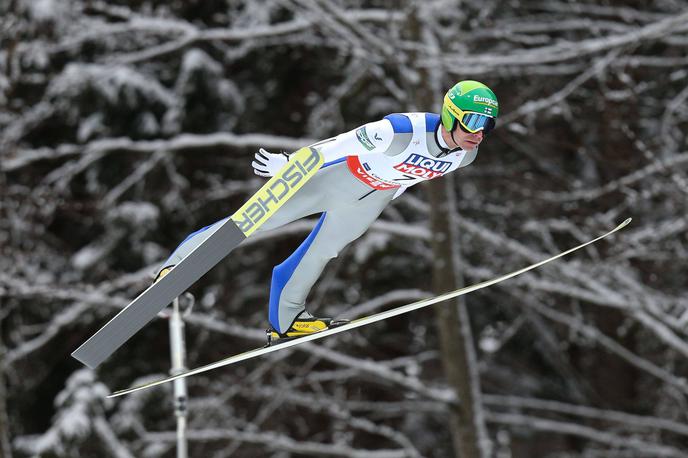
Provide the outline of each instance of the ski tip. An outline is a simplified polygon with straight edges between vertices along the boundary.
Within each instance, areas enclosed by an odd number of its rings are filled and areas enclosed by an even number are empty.
[[[618,226],[618,229],[620,229],[628,225],[632,220],[632,218],[628,218]]]

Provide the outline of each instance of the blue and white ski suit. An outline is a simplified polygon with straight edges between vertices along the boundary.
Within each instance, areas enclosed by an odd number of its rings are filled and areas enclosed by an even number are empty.
[[[336,257],[345,246],[362,235],[377,218],[389,202],[414,184],[441,176],[473,162],[477,154],[477,148],[467,151],[459,149],[450,151],[440,134],[440,116],[432,113],[404,113],[385,116],[382,120],[366,124],[358,128],[312,145],[323,153],[325,163],[321,169],[262,226],[259,231],[270,230],[309,215],[321,214],[316,226],[295,252],[273,270],[269,307],[269,322],[279,332],[285,332],[304,309],[307,295],[329,260]],[[211,234],[225,219],[188,236],[163,265],[175,265]]]

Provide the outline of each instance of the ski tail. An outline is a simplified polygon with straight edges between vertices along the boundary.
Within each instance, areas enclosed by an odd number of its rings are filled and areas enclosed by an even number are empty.
[[[212,234],[176,265],[170,272],[148,288],[71,354],[73,357],[92,369],[97,367],[150,321],[165,307],[225,257],[246,238],[252,234],[263,224],[318,171],[324,162],[322,154],[316,148],[304,147],[292,154],[288,163]]]
[[[345,324],[284,342],[278,345],[259,348],[229,357],[222,360],[162,379],[130,388],[117,391],[107,397],[111,398],[121,396],[194,375],[284,349],[328,336],[360,327],[389,318],[400,315],[479,290],[499,283],[527,272],[579,250],[611,235],[625,227],[632,221],[630,217],[614,229],[594,239],[563,252],[518,270],[493,279],[472,285],[437,296],[415,302],[365,317],[359,318]]]

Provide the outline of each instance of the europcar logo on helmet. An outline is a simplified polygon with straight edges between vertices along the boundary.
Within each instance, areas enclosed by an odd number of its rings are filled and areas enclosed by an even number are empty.
[[[415,153],[412,154],[403,162],[394,166],[394,169],[407,174],[426,179],[432,179],[442,175],[448,171],[451,166],[451,162],[432,159]]]
[[[486,104],[492,107],[498,107],[498,102],[492,98],[484,97],[478,95],[474,95],[473,100],[473,102],[477,103]]]

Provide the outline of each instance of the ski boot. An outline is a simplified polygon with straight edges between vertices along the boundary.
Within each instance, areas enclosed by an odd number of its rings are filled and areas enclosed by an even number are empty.
[[[266,330],[267,340],[267,346],[276,345],[287,341],[292,340],[328,329],[340,326],[351,321],[346,319],[320,318],[314,317],[305,311],[296,317],[292,324],[284,333],[280,333],[272,327]]]
[[[175,266],[176,265],[169,265],[162,268],[155,277],[153,283],[156,283],[171,271]]]

